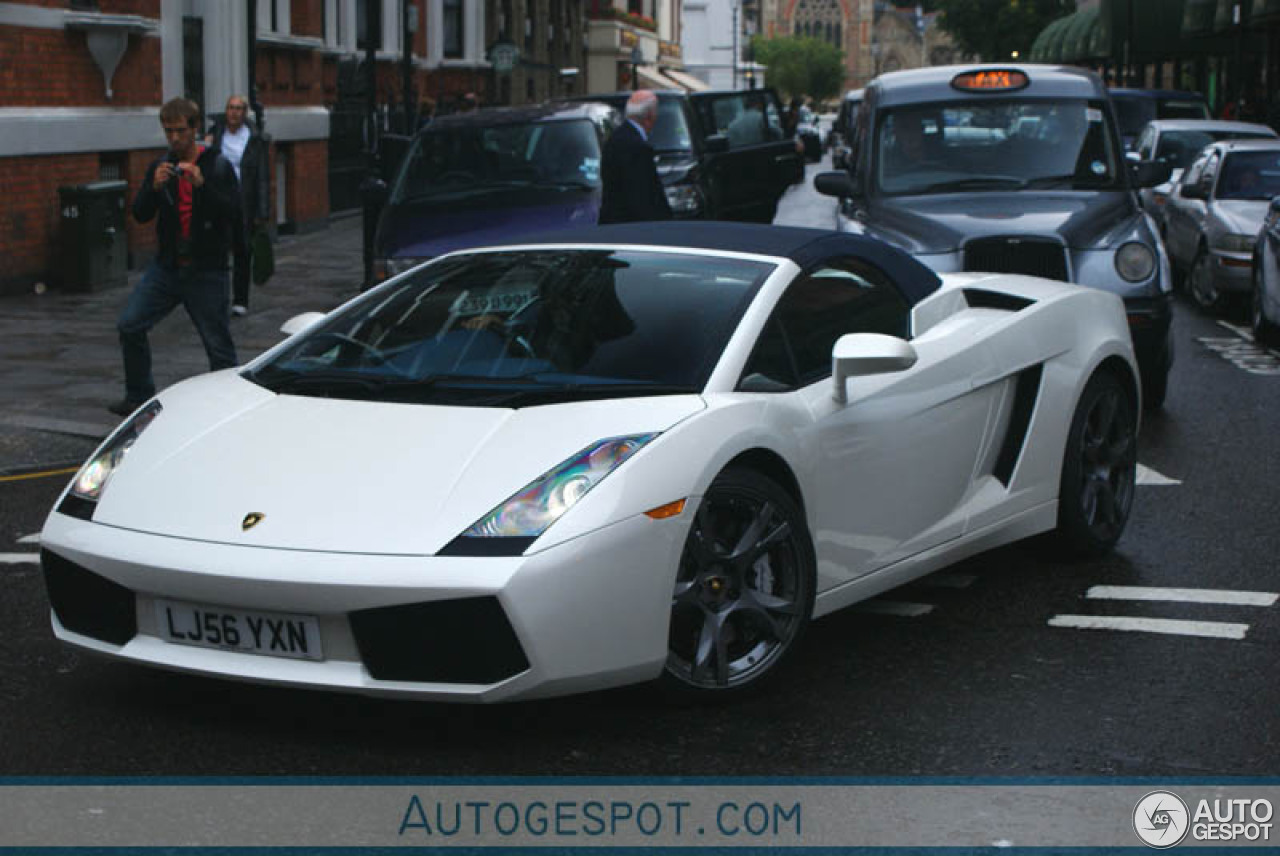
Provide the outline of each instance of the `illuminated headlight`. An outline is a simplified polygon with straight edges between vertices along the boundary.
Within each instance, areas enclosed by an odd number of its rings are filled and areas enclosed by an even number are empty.
[[[374,274],[375,280],[380,282],[395,276],[429,260],[429,257],[401,257],[397,258],[375,259],[374,264]]]
[[[537,537],[566,512],[607,475],[657,435],[652,433],[602,440],[588,447],[541,476],[489,513],[464,533],[463,538]]]
[[[162,409],[159,401],[152,401],[134,414],[80,470],[72,484],[70,495],[89,502],[98,502],[112,476],[121,464],[125,456],[142,432],[151,424]]]
[[[1232,252],[1247,253],[1252,251],[1255,240],[1253,236],[1241,234],[1229,234],[1221,237],[1216,246],[1223,251]]]
[[[1156,262],[1155,255],[1149,247],[1142,243],[1134,241],[1126,243],[1119,248],[1115,256],[1115,268],[1122,278],[1131,282],[1137,282],[1149,278],[1154,271]]]
[[[674,184],[665,186],[664,190],[669,204],[674,214],[695,214],[701,211],[701,199],[697,186],[692,184]]]

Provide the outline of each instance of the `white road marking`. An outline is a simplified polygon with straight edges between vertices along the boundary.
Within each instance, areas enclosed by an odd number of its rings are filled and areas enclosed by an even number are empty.
[[[1267,376],[1280,375],[1280,353],[1266,348],[1256,342],[1250,330],[1219,320],[1217,324],[1236,335],[1227,338],[1219,337],[1197,337],[1198,341],[1206,348],[1217,353],[1222,357],[1248,373]]]
[[[40,558],[38,554],[4,553],[0,553],[0,564],[12,564],[27,563],[38,564]]]
[[[857,612],[905,617],[918,617],[929,613],[934,609],[934,605],[906,602],[879,600],[871,600],[857,604],[854,608]]]
[[[1234,623],[1112,616],[1056,615],[1049,620],[1049,626],[1080,629],[1128,631],[1240,640],[1244,638],[1249,625]]]
[[[1100,585],[1091,587],[1086,593],[1086,598],[1143,601],[1169,601],[1191,603],[1265,607],[1274,605],[1280,596],[1275,593],[1223,590],[1147,587],[1115,586]]]
[[[1160,486],[1177,485],[1182,484],[1181,480],[1170,478],[1151,468],[1145,466],[1141,464],[1136,464],[1136,485]]]
[[[17,541],[18,544],[39,544],[41,539],[40,533],[34,533],[20,537]]]

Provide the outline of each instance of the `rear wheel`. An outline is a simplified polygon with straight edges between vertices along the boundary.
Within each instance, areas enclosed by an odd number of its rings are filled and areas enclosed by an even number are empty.
[[[1124,530],[1131,510],[1136,479],[1137,445],[1137,423],[1134,402],[1125,384],[1110,371],[1095,374],[1086,386],[1074,414],[1065,449],[1060,486],[1057,536],[1059,543],[1074,555],[1091,557],[1103,555],[1112,549]]]
[[[1188,279],[1188,291],[1193,301],[1200,310],[1207,313],[1215,311],[1221,305],[1221,296],[1214,281],[1212,267],[1212,256],[1203,245],[1198,251],[1192,266]]]
[[[800,509],[782,487],[755,471],[730,467],[715,479],[699,506],[684,547],[672,597],[668,657],[662,680],[666,687],[682,696],[704,699],[726,698],[753,690],[774,674],[794,649],[812,613],[815,583],[815,564],[812,544]]]

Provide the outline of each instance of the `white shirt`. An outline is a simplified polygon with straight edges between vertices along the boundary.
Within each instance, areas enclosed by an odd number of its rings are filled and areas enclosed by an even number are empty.
[[[642,139],[646,142],[648,142],[648,135],[643,126],[641,125],[631,118],[627,118],[626,121],[632,125],[639,133]]]
[[[232,165],[238,181],[240,179],[241,165],[245,149],[250,138],[250,131],[247,125],[242,124],[238,132],[232,132],[229,128],[224,130],[221,143],[221,151],[223,155]]]

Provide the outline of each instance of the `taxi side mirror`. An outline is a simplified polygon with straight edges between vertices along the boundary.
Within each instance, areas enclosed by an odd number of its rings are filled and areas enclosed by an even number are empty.
[[[838,198],[847,198],[855,195],[855,189],[853,181],[849,173],[842,171],[829,171],[817,174],[814,179],[815,189],[821,194]]]
[[[1131,182],[1137,188],[1153,187],[1169,181],[1173,168],[1167,163],[1160,161],[1138,161],[1129,163]]]

